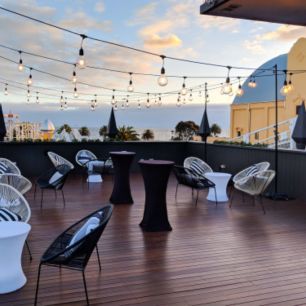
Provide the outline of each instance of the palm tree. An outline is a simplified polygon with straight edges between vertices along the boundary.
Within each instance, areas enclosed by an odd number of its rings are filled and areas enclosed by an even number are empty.
[[[150,129],[146,129],[143,133],[142,135],[142,139],[145,140],[150,140],[154,139],[154,132],[151,130]]]
[[[118,128],[118,133],[116,137],[116,140],[123,141],[134,141],[139,140],[139,134],[135,131],[134,127],[130,126],[123,126]]]
[[[217,137],[219,133],[220,134],[222,132],[221,128],[218,124],[214,123],[215,124],[212,124],[211,128],[211,132],[213,136]]]
[[[72,129],[68,124],[63,124],[62,126],[58,128],[57,133],[59,134],[64,130],[69,134],[71,133]]]
[[[90,135],[90,131],[89,131],[88,127],[84,126],[80,128],[78,129],[80,130],[78,130],[81,136],[89,136]]]

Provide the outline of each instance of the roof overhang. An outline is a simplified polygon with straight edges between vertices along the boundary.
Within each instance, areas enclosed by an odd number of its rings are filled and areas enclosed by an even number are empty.
[[[200,7],[200,13],[204,15],[209,15],[227,17],[260,21],[264,21],[277,23],[297,25],[306,26],[306,0],[206,0]]]

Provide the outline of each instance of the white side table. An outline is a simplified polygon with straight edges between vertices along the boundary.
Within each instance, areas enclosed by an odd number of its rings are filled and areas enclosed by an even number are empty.
[[[217,202],[226,202],[228,201],[227,190],[226,191],[227,187],[229,181],[231,177],[231,174],[227,173],[217,172],[210,172],[205,174],[205,177],[211,181],[215,184],[217,197]],[[207,198],[207,200],[211,201],[215,201],[215,195],[214,190],[213,188],[209,188],[209,192]]]
[[[11,221],[2,221],[0,224],[0,294],[8,293],[16,290],[24,286],[27,281],[22,269],[21,262],[21,257],[24,244],[29,232],[32,227],[28,224],[23,222]]]

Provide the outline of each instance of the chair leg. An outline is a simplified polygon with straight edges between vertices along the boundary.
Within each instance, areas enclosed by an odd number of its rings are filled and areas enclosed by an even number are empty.
[[[44,189],[41,189],[41,203],[40,207],[42,208],[43,203],[43,199]]]
[[[29,245],[28,244],[27,240],[26,239],[25,244],[27,249],[30,257],[30,261],[32,261],[32,256]]]
[[[40,262],[39,266],[37,279],[36,288],[35,298],[34,305],[35,306],[37,305],[38,292],[39,288],[40,277],[41,269],[41,264]]]
[[[87,288],[85,276],[84,271],[83,269],[82,273],[83,277],[83,282],[86,296],[86,300],[88,306],[89,305],[89,301]]]
[[[217,188],[213,187],[214,189],[215,197],[215,201],[216,207],[218,203],[217,196],[216,189]]]
[[[62,189],[61,190],[62,197],[64,206],[65,209],[66,203],[64,193]]]
[[[233,207],[232,206],[233,201],[234,197],[235,190],[233,189],[230,196],[230,201],[229,208]]]
[[[34,201],[36,199],[36,195],[37,185],[35,182],[34,189]]]
[[[99,267],[100,272],[101,270],[101,265],[99,253],[97,244],[96,246],[96,250],[98,261]]]
[[[262,195],[259,196],[260,202],[260,204],[262,208],[264,214],[266,214],[265,208],[263,204],[263,202]]]
[[[177,195],[179,183],[177,183],[176,187],[175,196],[176,201],[177,199]]]
[[[196,206],[197,206],[198,199],[199,191],[200,190],[197,190],[196,197],[195,207]]]

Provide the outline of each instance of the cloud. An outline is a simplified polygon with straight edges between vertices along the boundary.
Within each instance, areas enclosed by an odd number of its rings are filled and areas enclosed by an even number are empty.
[[[154,34],[149,37],[145,38],[144,43],[145,47],[152,48],[168,48],[173,47],[180,46],[182,42],[180,38],[174,34],[162,37],[157,34]]]
[[[240,20],[231,18],[219,17],[210,16],[204,15],[206,16],[200,16],[200,18],[198,18],[198,24],[204,28],[205,29],[212,29],[216,28],[221,31],[231,31],[234,33],[238,31],[238,27],[240,23]]]
[[[84,12],[81,11],[77,12],[73,12],[69,14],[70,16],[65,15],[65,19],[59,24],[63,27],[68,28],[72,30],[80,30],[84,31],[85,28],[87,31],[94,30],[98,30],[102,31],[107,32],[111,31],[112,26],[112,22],[109,20],[103,20],[99,21],[87,15]]]
[[[243,46],[249,51],[253,54],[258,54],[256,55],[263,54],[266,52],[266,51],[259,40],[253,39],[255,40],[246,40],[243,42]]]
[[[306,36],[306,29],[305,27],[290,25],[282,25],[279,27],[274,31],[271,31],[263,34],[258,37],[259,39],[264,40],[275,40],[290,41],[298,39],[300,37]]]
[[[127,22],[128,25],[137,25],[141,24],[146,23],[151,19],[151,20],[154,18],[156,10],[158,3],[154,1],[155,2],[151,2],[143,6],[137,10],[136,11],[132,19]]]
[[[105,6],[103,2],[100,1],[96,3],[94,8],[96,12],[101,13],[103,13],[105,10]]]

